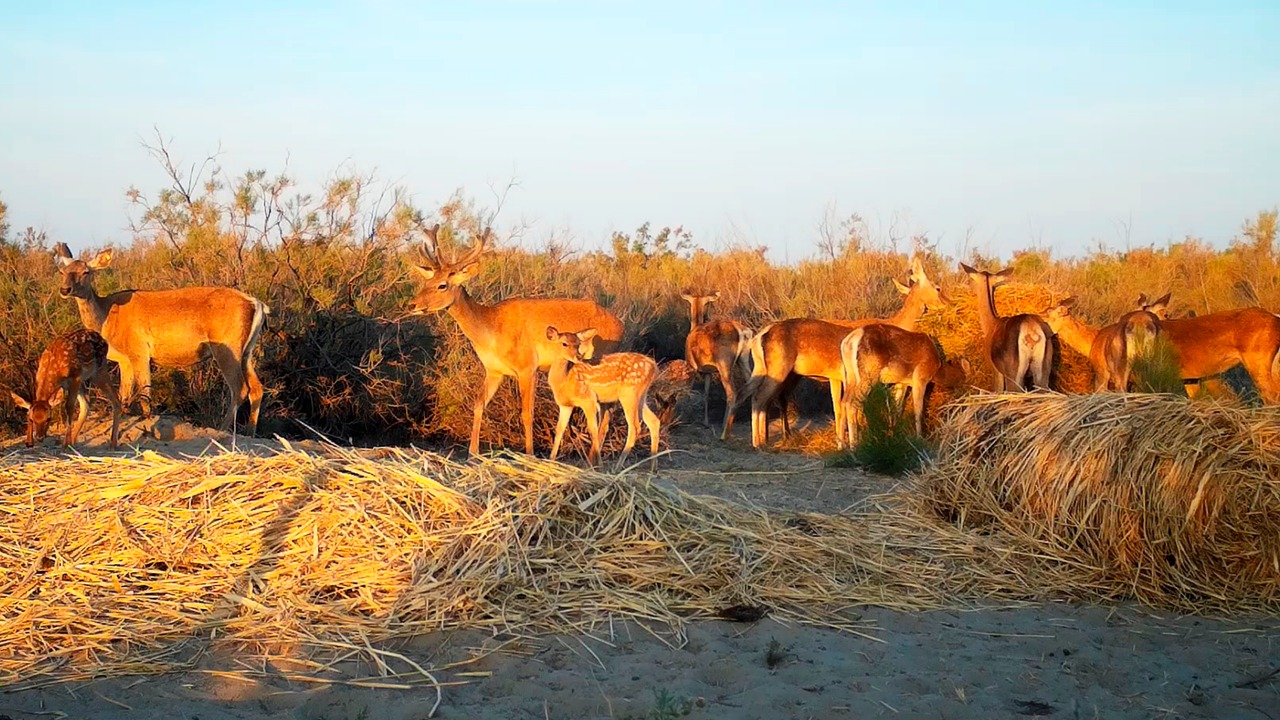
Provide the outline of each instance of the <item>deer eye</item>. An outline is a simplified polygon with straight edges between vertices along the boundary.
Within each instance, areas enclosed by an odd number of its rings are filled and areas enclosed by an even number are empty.
[[[447,283],[442,283],[440,284],[439,284],[437,289],[440,290],[445,290],[447,287]]]

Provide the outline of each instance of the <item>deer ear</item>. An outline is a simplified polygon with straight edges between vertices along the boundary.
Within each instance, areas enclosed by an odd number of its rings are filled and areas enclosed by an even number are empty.
[[[691,292],[685,291],[680,294],[680,297],[684,300],[689,303],[693,303],[696,298]]]
[[[1167,314],[1167,306],[1172,293],[1167,293],[1166,295],[1153,301],[1146,306],[1146,310],[1158,316]]]
[[[577,334],[579,338],[583,341],[591,340],[592,338],[596,337],[598,333],[596,329],[592,328],[587,329],[582,331]]]
[[[994,274],[995,276],[1002,277],[1006,278],[1012,275],[1014,271],[1014,267],[1008,267],[1001,270]]]
[[[113,248],[107,248],[99,253],[98,255],[87,263],[89,268],[93,270],[99,270],[109,266],[113,256]]]
[[[410,268],[416,272],[425,280],[431,280],[435,278],[437,274],[436,269],[418,264],[411,264]]]
[[[901,294],[905,295],[910,292],[910,286],[905,285],[895,278],[892,279],[892,280],[895,287]]]
[[[11,397],[15,407],[24,410],[30,410],[31,406],[29,402],[14,392],[11,392]]]
[[[546,336],[548,340],[555,340],[559,335],[558,330],[553,326],[548,326],[546,329]]]
[[[960,357],[958,360],[959,367],[963,370],[966,375],[970,374],[972,369],[972,365],[968,358],[964,357]]]
[[[974,268],[960,261],[959,266],[961,271],[967,274],[972,275],[978,274],[978,271]]]
[[[60,386],[49,401],[49,407],[55,407],[61,405],[65,398],[65,394],[62,388]]]
[[[718,301],[721,295],[720,291],[716,290],[709,296],[708,301],[711,302]]]
[[[1145,308],[1148,304],[1148,299],[1145,293],[1140,293],[1136,302],[1136,307],[1140,309]]]

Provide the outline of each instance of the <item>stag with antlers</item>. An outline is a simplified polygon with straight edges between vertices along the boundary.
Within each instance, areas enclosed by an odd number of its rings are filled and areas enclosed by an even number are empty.
[[[421,228],[427,240],[420,247],[424,263],[410,265],[424,283],[410,303],[408,315],[445,311],[451,316],[471,343],[485,370],[484,384],[475,400],[469,450],[472,455],[478,454],[480,431],[485,409],[507,376],[515,376],[519,391],[526,453],[533,453],[533,411],[536,370],[546,371],[557,355],[546,335],[546,327],[553,326],[576,333],[593,327],[597,331],[596,350],[601,355],[619,347],[623,332],[622,323],[617,317],[591,300],[556,298],[510,298],[493,305],[483,305],[470,296],[464,284],[477,273],[481,256],[486,252],[491,233],[488,228],[478,235],[469,249],[451,261],[445,260],[439,251],[438,236],[440,224]]]

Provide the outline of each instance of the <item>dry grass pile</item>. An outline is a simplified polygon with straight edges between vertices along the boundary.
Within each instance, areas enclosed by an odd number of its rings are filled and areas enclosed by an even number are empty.
[[[212,639],[234,650],[248,668],[288,658],[311,674],[331,677],[331,661],[356,655],[394,675],[372,644],[452,626],[486,627],[511,633],[582,630],[612,616],[668,623],[675,633],[685,618],[712,617],[730,607],[766,605],[775,616],[857,630],[848,608],[869,602],[915,609],[943,603],[940,578],[906,567],[884,541],[849,518],[774,515],[711,498],[694,498],[641,480],[600,475],[521,455],[459,465],[435,454],[388,454],[377,460],[337,450],[325,456],[288,452],[264,458],[232,453],[181,461],[146,452],[136,457],[17,461],[13,455],[0,469],[0,565],[5,579],[0,605],[0,681],[9,686],[115,674],[159,672],[180,667]],[[422,672],[382,680],[423,681]]]
[[[1095,599],[1133,598],[1152,605],[1198,611],[1280,610],[1280,408],[1252,409],[1163,395],[979,395],[971,395],[953,407],[942,434],[938,462],[919,477],[916,490],[921,508],[953,521],[962,530],[989,534],[1020,556],[1029,584],[1059,588],[1068,596]]]

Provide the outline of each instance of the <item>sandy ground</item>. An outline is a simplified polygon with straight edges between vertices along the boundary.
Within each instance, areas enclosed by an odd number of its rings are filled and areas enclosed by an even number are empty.
[[[415,720],[432,716],[447,718],[770,718],[997,718],[1031,716],[1066,718],[1279,718],[1280,709],[1280,619],[1272,617],[1223,620],[1159,615],[1143,608],[1053,604],[1030,608],[903,612],[864,608],[865,636],[767,620],[754,623],[694,622],[679,632],[627,622],[599,626],[589,635],[528,638],[501,637],[474,631],[441,631],[391,648],[429,669],[464,663],[436,674],[440,681],[459,684],[441,688],[386,689],[289,681],[278,676],[254,680],[219,673],[241,669],[239,658],[206,654],[193,670],[169,675],[110,679],[18,691],[0,689],[0,718],[180,718],[187,720],[284,717],[311,720]],[[824,468],[819,458],[792,453],[755,453],[748,444],[749,428],[740,423],[728,444],[694,422],[675,429],[672,453],[660,460],[659,477],[687,491],[747,500],[760,505],[827,512],[844,512],[869,494],[889,489],[893,481],[853,470]],[[133,446],[198,456],[232,444],[226,435],[162,418],[146,422],[131,421],[125,436]],[[348,680],[376,675],[375,668],[350,665],[334,676]],[[236,439],[241,450],[272,451],[275,442]],[[100,435],[91,434],[85,453],[103,452]],[[20,440],[8,439],[4,451],[21,453]]]

